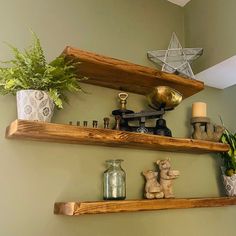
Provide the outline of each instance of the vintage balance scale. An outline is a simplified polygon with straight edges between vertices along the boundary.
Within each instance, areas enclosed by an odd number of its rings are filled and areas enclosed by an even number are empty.
[[[154,134],[157,135],[167,136],[172,137],[171,129],[167,128],[165,119],[163,117],[166,111],[173,110],[182,100],[182,95],[177,91],[167,86],[159,86],[155,87],[151,93],[147,95],[147,98],[149,106],[153,110],[148,110],[135,113],[131,110],[127,110],[126,107],[128,95],[127,93],[119,93],[118,95],[120,102],[120,109],[111,111],[115,117],[116,123],[114,129],[119,130],[123,130],[133,132]],[[149,119],[156,119],[156,126],[152,127],[147,127],[145,122]],[[139,125],[135,126],[129,125],[129,121],[138,121]]]

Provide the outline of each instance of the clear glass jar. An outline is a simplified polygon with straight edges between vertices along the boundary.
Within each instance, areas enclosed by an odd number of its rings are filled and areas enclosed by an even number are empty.
[[[106,162],[108,166],[108,169],[104,172],[103,177],[103,199],[106,200],[124,200],[126,197],[126,175],[125,171],[121,168],[121,162],[124,160],[118,159],[116,160],[107,160]]]

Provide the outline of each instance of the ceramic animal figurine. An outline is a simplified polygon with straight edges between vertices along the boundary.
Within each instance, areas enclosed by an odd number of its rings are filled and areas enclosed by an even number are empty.
[[[191,122],[193,126],[194,130],[193,135],[192,133],[192,138],[202,140],[217,142],[219,142],[220,138],[222,135],[224,131],[224,127],[219,125],[214,125],[211,123],[209,118],[205,117],[204,118],[200,117],[194,117],[196,118],[192,118]]]
[[[173,180],[177,178],[179,175],[180,174],[178,170],[171,170],[170,158],[165,160],[160,160],[156,161],[157,166],[158,165],[160,172],[160,184],[162,188],[162,190],[164,194],[164,198],[174,198],[173,187]]]
[[[207,139],[207,135],[205,131],[206,130],[202,130],[201,125],[201,123],[194,123],[193,125],[194,131],[192,135],[193,138],[196,139],[201,140],[205,140]]]
[[[144,193],[145,198],[149,199],[162,198],[164,197],[164,193],[162,192],[162,188],[158,181],[157,182],[158,173],[151,170],[147,170],[149,171],[143,171],[142,173],[144,176],[146,180],[145,189],[145,195]]]
[[[217,141],[218,143],[220,139],[225,130],[225,128],[224,127],[219,125],[215,125],[215,131],[213,135],[213,140]]]

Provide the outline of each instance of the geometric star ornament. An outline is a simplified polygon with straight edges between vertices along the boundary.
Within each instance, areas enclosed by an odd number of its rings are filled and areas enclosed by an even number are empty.
[[[170,73],[179,74],[185,77],[194,79],[195,78],[192,70],[190,64],[196,59],[203,54],[203,49],[201,48],[182,48],[182,47],[175,33],[173,32],[169,45],[167,50],[163,50],[149,51],[147,53],[148,59],[161,66],[162,66],[162,71],[168,72]]]

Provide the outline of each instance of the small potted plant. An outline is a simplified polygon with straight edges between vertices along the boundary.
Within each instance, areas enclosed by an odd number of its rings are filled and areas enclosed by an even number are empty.
[[[0,68],[0,94],[4,95],[9,94],[16,95],[17,99],[17,109],[18,119],[50,122],[53,114],[54,107],[63,108],[63,101],[68,101],[66,94],[66,92],[77,92],[82,90],[79,84],[79,80],[74,73],[74,66],[76,62],[66,61],[64,56],[60,56],[50,63],[47,63],[39,39],[34,32],[33,34],[33,41],[31,46],[23,51],[23,52],[10,45],[9,46],[12,50],[14,57],[11,61],[3,62],[6,65]]]
[[[229,151],[227,152],[220,153],[221,158],[222,157],[224,165],[222,168],[222,173],[223,181],[227,195],[230,196],[236,196],[236,134],[232,134],[229,130],[225,128],[223,135],[222,135],[220,140],[221,142],[229,145]]]

